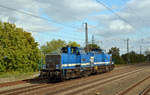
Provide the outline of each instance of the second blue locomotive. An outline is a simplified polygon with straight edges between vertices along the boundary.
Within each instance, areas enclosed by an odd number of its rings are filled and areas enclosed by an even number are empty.
[[[85,52],[84,49],[83,49],[76,47],[63,47],[60,54],[47,54],[46,57],[46,64],[45,68],[42,69],[41,72],[40,76],[45,77],[50,80],[63,80],[67,79],[80,77],[87,76],[93,74],[102,73],[100,72],[105,72],[113,70],[114,66],[113,62],[112,61],[111,55],[103,52],[97,49],[96,51],[96,49],[89,52]]]

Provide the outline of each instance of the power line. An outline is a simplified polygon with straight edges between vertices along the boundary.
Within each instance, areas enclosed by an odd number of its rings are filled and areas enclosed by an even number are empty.
[[[127,6],[126,7],[133,12],[131,13],[134,14],[137,18],[142,20],[143,23],[145,21],[134,11],[131,7]],[[120,0],[124,3],[127,3],[123,0]]]
[[[84,42],[83,39],[80,38],[76,36],[72,36],[72,37],[69,35],[65,35],[66,37],[72,39],[76,40],[77,39],[81,41],[79,42]],[[52,34],[51,35],[58,37],[63,38],[65,37],[61,35],[63,34],[57,34],[59,33],[55,34],[56,33]],[[36,32],[38,32],[33,30],[28,30],[26,31]],[[48,36],[49,34],[45,32]]]
[[[46,19],[46,18],[35,15],[34,15],[31,13],[26,12],[18,10],[14,8],[7,7],[3,5],[0,5],[1,8],[4,8],[10,10],[15,11],[19,13],[31,16],[35,18],[36,18],[47,21],[52,22],[56,24],[62,25],[70,28],[75,28],[76,30],[76,27],[71,26],[62,24],[62,23],[57,22],[53,20]]]
[[[14,8],[7,7],[3,5],[0,5],[1,8],[3,8],[17,12],[23,14],[39,19],[47,21],[52,22],[56,24],[59,24],[64,26],[66,26],[70,28],[75,28],[75,29],[78,29],[76,27],[68,26],[68,25],[65,25],[61,23],[58,23],[58,22],[52,20],[49,20],[49,19],[32,14],[35,14],[29,13],[29,12],[26,12]],[[57,35],[57,37],[62,37],[62,35],[58,35],[58,34],[56,34]],[[68,38],[71,38],[72,39],[73,37],[68,36]],[[29,31],[35,32],[33,30],[29,30]],[[86,41],[86,44],[88,43],[88,41]],[[89,39],[86,36],[87,40]],[[82,40],[80,42],[84,42]],[[79,39],[79,38],[76,38],[76,39]],[[87,29],[86,30],[87,31]],[[55,34],[54,35],[55,35]],[[87,36],[87,35],[86,35]]]
[[[102,1],[96,0],[96,1],[107,9],[119,18],[123,21],[131,26],[136,29],[135,27],[124,18],[119,15],[110,8],[103,3]]]
[[[92,34],[92,44],[95,44],[94,34],[93,36]]]
[[[128,65],[130,63],[130,59],[129,46],[129,37],[127,40],[127,59]]]
[[[4,8],[10,10],[15,11],[19,13],[31,16],[35,18],[47,21],[52,22],[56,24],[59,24],[70,28],[77,29],[79,28],[76,27],[65,25],[61,23],[59,23],[55,21],[47,19],[46,18],[35,15],[34,15],[31,13],[26,12],[18,10],[14,8],[7,7],[3,5],[0,5],[1,8]],[[74,37],[76,39],[80,39],[78,37]],[[57,35],[57,36],[62,37],[62,36]],[[71,38],[69,35],[68,38]],[[34,30],[30,30],[28,31],[32,31]],[[69,33],[69,34],[73,34],[71,33]],[[75,35],[74,33],[73,35]],[[83,39],[82,38],[82,40],[83,40]],[[68,33],[67,33],[67,34],[68,34]]]
[[[129,39],[127,39],[127,55],[129,52]]]
[[[83,31],[82,33],[83,33],[82,35],[81,33],[77,32],[73,31],[75,32],[71,32],[66,31],[62,32],[55,32],[57,33],[51,32],[48,33],[53,33],[55,34],[51,34],[57,36],[58,35],[60,37],[65,38],[63,37],[62,36],[63,33],[66,37],[67,36],[67,38],[71,38],[71,37],[75,39],[81,40],[82,41],[84,39],[80,39],[83,37],[80,38],[79,36],[85,36],[83,35],[84,33],[84,32],[85,31],[79,28],[75,30],[78,31]],[[37,31],[29,29],[26,30],[28,31],[37,32],[41,33],[43,31]],[[65,35],[66,33],[67,35]],[[84,28],[84,27],[83,26],[83,28]]]
[[[141,39],[140,48],[140,54],[142,54],[142,53],[143,41],[145,39]]]

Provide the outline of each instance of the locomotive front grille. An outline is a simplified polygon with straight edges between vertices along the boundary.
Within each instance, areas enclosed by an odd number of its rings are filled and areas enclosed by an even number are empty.
[[[59,67],[56,66],[60,66],[61,56],[62,55],[46,55],[46,69],[50,70],[54,70]]]

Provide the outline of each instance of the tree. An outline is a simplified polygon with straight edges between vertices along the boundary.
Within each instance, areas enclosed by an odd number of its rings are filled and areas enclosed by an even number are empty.
[[[128,53],[122,55],[122,57],[127,63],[128,58],[130,62],[131,63],[136,63],[143,62],[147,59],[146,58],[143,54],[137,54],[136,52],[132,51]]]
[[[69,41],[68,44],[68,46],[75,47],[80,47],[80,44],[76,43],[78,42],[73,41]]]
[[[146,60],[149,61],[150,61],[150,51],[147,49],[145,52]]]
[[[109,50],[109,54],[112,54],[112,60],[113,60],[115,64],[125,64],[125,62],[120,55],[120,51],[119,48],[115,47],[113,47]]]
[[[63,40],[57,39],[59,40],[53,40],[49,42],[46,43],[46,45],[41,46],[41,51],[45,54],[54,52],[59,53],[60,53],[60,49],[65,46],[66,46],[66,42]]]
[[[31,34],[25,31],[21,28],[17,28],[15,24],[5,23],[0,22],[0,70],[1,72],[8,71],[36,71],[38,68],[38,64],[40,60],[40,50],[38,48],[38,44],[31,35]]]
[[[148,50],[146,50],[145,53],[145,55],[150,55],[150,51]]]
[[[120,52],[119,48],[115,47],[112,47],[109,51],[108,53],[113,55],[111,56],[119,56],[120,55],[119,51]]]
[[[91,51],[95,49],[102,51],[102,49],[96,44],[88,44],[89,51]],[[85,49],[86,51],[86,46]]]
[[[71,41],[67,43],[63,40],[59,39],[57,40],[53,40],[49,42],[46,43],[46,45],[41,46],[41,50],[44,54],[53,53],[58,53],[62,52],[60,51],[62,47],[68,46],[75,47],[80,47],[80,44],[76,43],[78,42]]]

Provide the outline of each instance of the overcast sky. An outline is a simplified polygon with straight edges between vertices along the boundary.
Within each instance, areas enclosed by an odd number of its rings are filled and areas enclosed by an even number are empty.
[[[150,43],[150,10],[149,12],[150,6],[150,0],[98,0],[115,12],[113,13],[101,4],[95,0],[0,0],[0,21],[8,21],[15,24],[19,27],[23,28],[27,31],[32,33],[33,36],[40,45],[42,45],[49,41],[53,39],[61,39],[67,41],[76,41],[83,46],[85,45],[84,38],[85,40],[84,26],[85,21],[88,23],[89,41],[90,43],[93,34],[95,38],[95,42],[99,44],[102,48],[107,50],[114,46],[120,48],[121,53],[126,53],[126,39],[129,38],[130,47],[130,51],[133,50],[139,53],[140,45],[142,45],[143,51],[149,49]],[[37,16],[42,18],[42,19],[21,13],[22,12],[28,13]],[[1,8],[5,6],[10,8],[17,9],[17,12],[9,9]],[[123,19],[118,18],[119,15]]]

